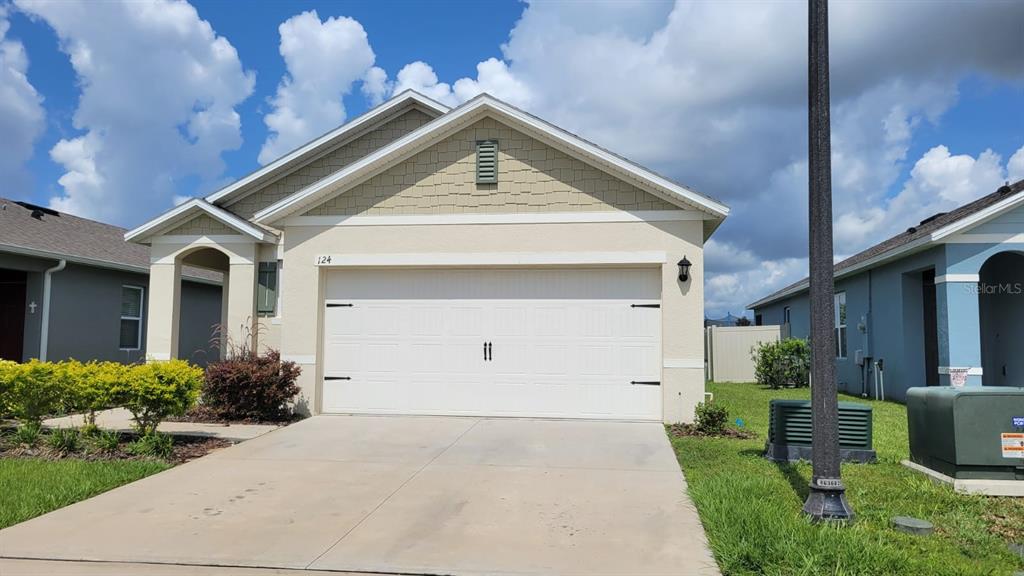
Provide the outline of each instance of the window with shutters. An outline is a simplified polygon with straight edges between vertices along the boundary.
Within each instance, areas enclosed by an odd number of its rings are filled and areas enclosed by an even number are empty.
[[[143,287],[133,286],[122,286],[122,293],[120,323],[120,342],[119,346],[121,350],[140,350],[141,346],[144,291]]]
[[[484,140],[476,142],[476,183],[483,184],[497,183],[498,165],[498,140]]]
[[[257,298],[257,314],[264,317],[276,315],[277,304],[278,282],[278,262],[259,262]]]

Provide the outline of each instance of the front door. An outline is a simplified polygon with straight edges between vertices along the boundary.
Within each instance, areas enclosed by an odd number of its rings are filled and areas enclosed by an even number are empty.
[[[0,269],[0,359],[18,361],[22,361],[25,317],[26,272]]]

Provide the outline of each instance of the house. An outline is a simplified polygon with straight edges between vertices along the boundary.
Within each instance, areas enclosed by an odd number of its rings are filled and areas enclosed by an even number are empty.
[[[742,317],[737,317],[728,312],[724,317],[717,319],[705,318],[704,323],[704,327],[715,326],[719,327],[728,326],[737,326]]]
[[[703,395],[703,244],[728,214],[727,207],[484,93],[453,110],[409,90],[205,198],[190,200],[128,233],[127,240],[152,246],[148,354],[159,360],[178,356],[180,268],[188,263],[225,272],[228,337],[238,342],[255,339],[259,348],[276,348],[302,366],[300,408],[315,413],[449,414],[688,421]]]
[[[835,305],[837,376],[840,389],[855,394],[874,394],[876,376],[881,378],[886,398],[902,401],[909,387],[944,385],[1024,386],[1024,355],[1019,354],[1024,337],[1024,181],[1019,181],[949,212],[933,215],[903,232],[835,265]],[[808,283],[805,279],[752,303],[757,324],[782,324],[793,337],[808,337]]]
[[[29,203],[0,198],[0,359],[22,361],[34,358],[53,361],[71,358],[82,360],[108,360],[130,363],[146,359],[147,348],[145,312],[148,308],[149,252],[146,246],[124,242],[125,229],[81,218]],[[221,295],[220,274],[198,269],[187,269],[182,287],[182,317],[179,347],[184,357],[201,364],[218,353],[209,349],[212,326],[220,322]]]

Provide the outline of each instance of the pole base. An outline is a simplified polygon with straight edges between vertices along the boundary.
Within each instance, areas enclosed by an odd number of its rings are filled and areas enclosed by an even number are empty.
[[[838,486],[822,486],[818,479],[813,479],[810,485],[810,492],[803,508],[803,512],[810,518],[813,523],[824,522],[848,524],[852,522],[855,514],[845,498],[845,489],[839,480],[826,479],[826,483],[835,482]]]

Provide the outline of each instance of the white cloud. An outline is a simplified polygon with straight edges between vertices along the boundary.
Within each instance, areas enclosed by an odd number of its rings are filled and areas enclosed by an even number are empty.
[[[458,103],[449,84],[439,82],[438,78],[432,67],[423,61],[416,61],[404,66],[398,73],[391,90],[391,94],[397,94],[407,90],[413,90],[444,104],[453,105]]]
[[[392,84],[388,80],[386,71],[379,67],[373,66],[365,73],[361,90],[373,107],[383,102],[392,89]]]
[[[441,82],[431,66],[423,61],[412,62],[400,69],[394,81],[388,81],[385,70],[375,68],[372,78],[368,76],[369,89],[364,84],[364,92],[372,103],[379,102],[382,98],[408,90],[413,90],[449,106],[456,106],[484,92],[520,107],[528,107],[532,100],[532,90],[522,81],[513,75],[505,62],[496,58],[491,58],[477,64],[477,78],[466,77],[458,79],[452,84]]]
[[[1021,146],[1011,157],[1008,162],[1007,168],[1008,170],[1008,179],[1015,182],[1024,178],[1024,146]]]
[[[30,186],[30,179],[25,169],[25,162],[32,156],[34,143],[44,130],[45,114],[42,104],[43,99],[29,81],[26,75],[29,63],[23,44],[19,41],[7,38],[7,33],[10,27],[7,8],[0,4],[0,133],[4,140],[3,152],[0,156],[0,181],[4,182],[10,193],[24,194]]]
[[[59,141],[50,152],[51,158],[67,171],[59,180],[64,194],[50,201],[55,208],[88,217],[127,225],[134,224],[169,207],[176,192],[187,181],[198,180],[200,189],[219,178],[225,167],[220,153],[241,146],[240,119],[234,108],[253,91],[254,75],[244,70],[234,47],[211,28],[186,1],[158,0],[147,2],[57,3],[34,0],[17,0],[17,6],[32,16],[45,20],[58,34],[62,50],[68,54],[82,90],[73,125],[84,134]]]
[[[274,110],[263,118],[270,132],[260,152],[258,160],[262,164],[268,163],[310,140],[340,125],[347,117],[342,97],[350,92],[355,82],[364,79],[363,90],[373,101],[380,102],[386,79],[379,68],[372,68],[375,56],[362,25],[356,20],[346,17],[330,17],[322,22],[314,9],[292,17],[279,25],[280,41],[280,52],[285,61],[287,71],[271,101]]]
[[[416,83],[455,103],[478,90],[504,90],[527,95],[528,110],[730,204],[734,211],[709,245],[707,307],[734,310],[799,275],[806,251],[806,8],[791,2],[678,2],[670,5],[651,3],[530,3],[510,34],[501,60],[481,62],[474,85],[465,81],[464,93],[435,76],[427,63],[417,63]],[[901,225],[887,193],[898,187],[913,139],[923,126],[937,122],[958,100],[958,84],[968,73],[997,80],[1024,78],[1024,61],[1019,58],[1019,24],[1024,18],[1023,3],[988,2],[931,4],[834,2],[831,16],[834,200],[837,223],[836,252],[848,255],[882,238],[878,236]],[[983,190],[990,177],[991,159],[983,156],[968,176],[972,190]],[[730,270],[715,262],[717,252],[749,268]],[[498,88],[484,87],[485,63],[489,74],[502,80]],[[951,198],[971,196],[963,186],[946,190]]]

